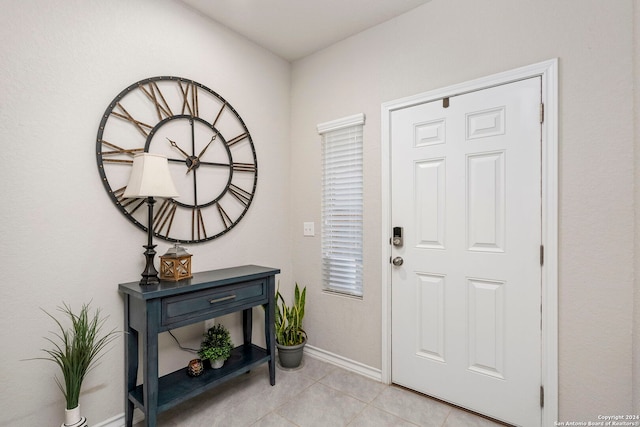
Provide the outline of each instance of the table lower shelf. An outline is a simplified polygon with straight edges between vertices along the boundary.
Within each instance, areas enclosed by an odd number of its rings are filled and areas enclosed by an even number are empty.
[[[235,347],[221,369],[211,369],[205,361],[205,371],[199,376],[195,377],[187,376],[187,367],[158,378],[158,404],[157,411],[162,412],[207,390],[249,371],[257,366],[272,360],[270,356],[265,349],[252,344]],[[129,400],[139,408],[144,410],[143,386],[139,385],[129,393]]]

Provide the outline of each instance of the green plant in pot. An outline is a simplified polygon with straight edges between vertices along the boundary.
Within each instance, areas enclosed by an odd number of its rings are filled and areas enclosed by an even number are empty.
[[[223,366],[225,360],[229,358],[233,345],[228,329],[223,324],[217,324],[208,329],[204,336],[198,355],[202,358],[210,361],[212,368],[217,369]]]
[[[54,338],[44,337],[52,345],[52,349],[42,349],[48,356],[32,359],[30,360],[48,360],[58,365],[62,372],[63,382],[56,375],[55,380],[66,399],[65,422],[62,426],[70,426],[79,427],[86,426],[86,418],[80,416],[79,400],[82,384],[88,372],[96,366],[105,349],[117,336],[117,331],[113,329],[103,334],[103,328],[108,316],[102,318],[100,309],[96,309],[91,315],[88,304],[83,304],[79,312],[75,314],[69,305],[64,303],[58,309],[70,323],[70,327],[65,327],[62,322],[51,314],[43,310],[48,316],[52,318],[58,327],[59,331],[53,332]]]
[[[304,346],[307,340],[307,335],[302,326],[305,311],[306,287],[301,290],[296,282],[294,292],[294,299],[292,304],[288,306],[279,290],[279,285],[276,294],[276,302],[275,325],[276,345],[278,349],[278,355],[281,367],[290,369],[299,367],[301,363],[303,354]]]

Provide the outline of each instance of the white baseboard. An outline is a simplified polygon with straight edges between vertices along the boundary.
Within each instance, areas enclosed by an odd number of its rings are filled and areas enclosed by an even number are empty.
[[[125,427],[125,412],[115,416],[98,424],[94,424],[93,427]],[[134,412],[133,423],[134,427],[138,423],[142,421],[145,417],[140,413]]]
[[[380,369],[374,368],[336,354],[306,344],[304,350],[304,354],[308,356],[337,366],[372,379],[376,381],[381,382],[382,377]],[[93,426],[95,427],[125,427],[125,413],[120,414],[102,422]],[[145,418],[139,413],[134,413],[133,426]]]
[[[123,413],[97,424],[95,424],[94,427],[124,427],[125,425],[125,414]]]
[[[382,381],[381,369],[374,368],[336,354],[306,344],[304,348],[304,354],[309,356],[332,364],[380,382]]]

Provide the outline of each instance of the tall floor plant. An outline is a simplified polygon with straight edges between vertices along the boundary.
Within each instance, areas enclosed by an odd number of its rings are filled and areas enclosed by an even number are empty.
[[[55,338],[44,337],[54,347],[50,349],[41,349],[48,355],[37,359],[51,361],[58,365],[62,372],[63,382],[55,375],[55,381],[66,398],[66,409],[73,409],[78,406],[81,387],[87,373],[93,369],[102,356],[101,352],[117,337],[117,331],[113,329],[103,334],[104,324],[108,317],[102,317],[100,309],[96,309],[92,315],[89,311],[89,304],[83,304],[78,314],[74,313],[69,305],[65,303],[57,309],[71,322],[71,326],[67,328],[56,317],[44,310],[47,315],[52,318],[58,327],[59,331],[51,332]]]

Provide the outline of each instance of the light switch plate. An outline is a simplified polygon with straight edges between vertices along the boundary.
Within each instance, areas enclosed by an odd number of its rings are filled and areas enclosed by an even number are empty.
[[[303,235],[306,236],[313,236],[315,235],[314,226],[314,222],[304,222],[303,225]]]

